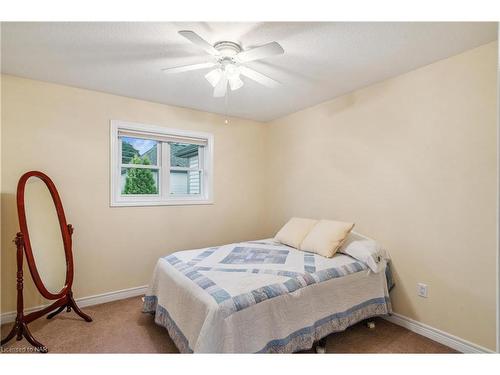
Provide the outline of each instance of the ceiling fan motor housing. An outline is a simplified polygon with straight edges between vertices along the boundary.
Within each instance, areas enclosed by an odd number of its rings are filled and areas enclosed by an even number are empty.
[[[219,69],[226,75],[226,79],[230,78],[237,79],[241,84],[235,84],[234,81],[231,85],[233,90],[241,87],[242,83],[240,79],[234,76],[239,76],[239,72],[236,67],[237,66],[236,62],[234,58],[242,49],[240,45],[234,42],[228,41],[220,41],[215,44],[214,47],[221,54],[218,58],[219,65]]]
[[[223,58],[227,58],[227,57],[231,58],[235,56],[240,52],[242,51],[242,49],[240,45],[234,42],[226,41],[219,41],[221,42],[217,42],[214,46],[215,49],[218,50]]]

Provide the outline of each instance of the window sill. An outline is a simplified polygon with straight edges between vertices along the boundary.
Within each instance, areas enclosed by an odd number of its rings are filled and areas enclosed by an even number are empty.
[[[112,202],[109,207],[135,207],[158,206],[178,206],[201,205],[213,205],[215,202],[212,200],[174,200],[170,201],[153,201],[147,202],[143,201],[137,202],[132,201]]]

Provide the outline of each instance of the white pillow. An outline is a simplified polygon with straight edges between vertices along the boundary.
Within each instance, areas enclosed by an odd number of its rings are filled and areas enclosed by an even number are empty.
[[[300,248],[301,250],[316,253],[325,257],[332,257],[342,244],[347,236],[354,226],[354,223],[326,220],[320,220],[310,231],[301,243]]]
[[[309,232],[313,226],[317,223],[317,220],[310,219],[304,218],[299,218],[293,217],[285,224],[275,236],[275,240],[276,240],[284,244],[298,249],[303,240]]]
[[[377,273],[384,270],[388,260],[390,259],[388,255],[380,246],[376,241],[360,237],[356,235],[356,237],[353,236],[349,236],[345,243],[339,250],[339,252],[346,254],[366,264],[373,272]]]

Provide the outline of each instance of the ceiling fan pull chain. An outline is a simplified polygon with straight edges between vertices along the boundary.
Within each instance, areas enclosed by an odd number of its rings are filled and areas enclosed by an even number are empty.
[[[228,115],[228,102],[229,90],[226,91],[225,100],[225,117],[226,117],[224,122],[227,126],[229,124]]]

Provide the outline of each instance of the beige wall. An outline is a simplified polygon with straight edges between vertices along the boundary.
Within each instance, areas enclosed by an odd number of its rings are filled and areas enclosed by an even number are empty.
[[[356,221],[357,230],[379,240],[392,254],[397,285],[392,295],[396,312],[489,348],[495,348],[496,173],[496,44],[492,43],[266,124],[234,119],[228,127],[221,116],[9,76],[3,76],[2,87],[2,313],[15,309],[15,266],[12,239],[18,229],[15,202],[15,188],[19,176],[27,170],[39,169],[48,173],[58,186],[69,222],[75,225],[74,250],[76,268],[75,291],[77,298],[147,284],[157,257],[175,250],[195,248],[272,235],[291,215]],[[215,135],[215,205],[206,206],[109,208],[109,122],[110,118],[211,132]],[[429,299],[416,297],[416,282],[429,284]],[[43,303],[28,282],[28,307]]]
[[[475,49],[272,122],[268,138],[270,167],[267,181],[270,186],[268,200],[270,219],[269,234],[274,232],[291,216],[338,219],[356,222],[356,230],[379,240],[392,254],[397,286],[392,294],[395,312],[399,313],[491,349],[495,349],[496,219],[497,166],[496,161],[497,50],[496,42]],[[425,299],[416,296],[416,282],[429,284],[429,297]]]
[[[8,76],[2,76],[2,241],[1,245],[2,267],[2,312],[15,310],[15,248],[11,241],[18,230],[15,196],[16,183],[23,172],[36,169],[46,172],[56,183],[64,205],[68,222],[75,226],[74,243],[75,277],[74,290],[77,297],[93,295],[147,284],[155,263],[159,257],[175,250],[208,246],[261,237],[264,231],[263,172],[267,159],[264,153],[266,127],[256,122],[234,119],[227,126],[221,116],[101,93]],[[198,130],[214,134],[215,151],[214,156],[214,190],[215,204],[198,206],[126,207],[109,208],[109,125],[111,119],[140,122],[175,128]],[[27,276],[27,306],[39,305],[44,302],[34,291],[31,279]]]

